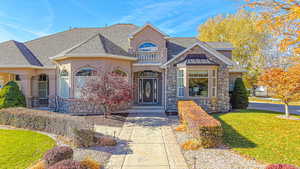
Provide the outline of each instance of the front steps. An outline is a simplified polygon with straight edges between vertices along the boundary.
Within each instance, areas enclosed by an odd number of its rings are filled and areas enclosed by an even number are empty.
[[[164,107],[162,106],[133,106],[129,109],[118,112],[121,113],[165,113]]]

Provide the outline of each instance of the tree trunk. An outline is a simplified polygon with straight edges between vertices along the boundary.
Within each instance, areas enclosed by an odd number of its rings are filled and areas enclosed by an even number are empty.
[[[287,103],[283,104],[285,105],[285,113],[286,117],[290,117],[289,116],[288,104]]]

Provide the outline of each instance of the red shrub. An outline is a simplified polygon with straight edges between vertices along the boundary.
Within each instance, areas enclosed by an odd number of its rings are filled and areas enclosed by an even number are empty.
[[[299,169],[297,167],[287,164],[272,164],[270,165],[269,165],[265,168],[268,169]]]
[[[207,113],[199,106],[193,101],[179,101],[178,104],[178,109],[181,123],[187,126],[187,131],[194,137],[195,137],[204,148],[208,148],[217,146],[221,141],[222,139],[223,131],[221,125],[219,121],[215,119]]]
[[[64,160],[62,161],[61,161],[48,168],[49,169],[89,169],[84,165],[83,165],[79,162],[71,160]]]
[[[59,146],[50,150],[44,155],[44,159],[47,166],[52,166],[54,164],[63,160],[72,159],[73,157],[73,150],[69,147],[63,146]]]

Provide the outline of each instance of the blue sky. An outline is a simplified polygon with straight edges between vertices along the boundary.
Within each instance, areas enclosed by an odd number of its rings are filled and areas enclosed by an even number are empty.
[[[38,37],[66,30],[72,27],[102,27],[106,25],[111,25],[117,23],[132,23],[141,26],[147,22],[151,23],[170,36],[178,36],[182,37],[191,36],[196,36],[198,26],[208,18],[220,14],[233,13],[241,7],[243,0],[0,0],[0,42],[13,39],[21,42],[37,38]]]

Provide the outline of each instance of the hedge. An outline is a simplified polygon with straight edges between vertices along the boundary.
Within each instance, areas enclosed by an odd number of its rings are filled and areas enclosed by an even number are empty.
[[[215,147],[222,142],[223,130],[220,122],[212,117],[193,101],[178,101],[178,111],[181,124],[185,124],[187,128],[187,132],[191,134],[194,138],[198,140],[202,147],[207,148]]]
[[[61,114],[53,112],[38,110],[23,108],[9,108],[5,109],[0,109],[0,125],[8,125],[16,127],[47,132],[69,137],[74,138],[74,129],[93,129],[93,125],[90,121],[85,120],[81,117],[72,116],[64,114]]]

